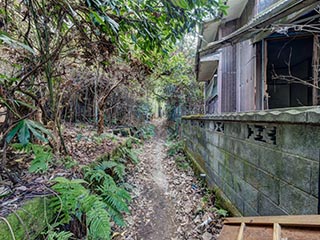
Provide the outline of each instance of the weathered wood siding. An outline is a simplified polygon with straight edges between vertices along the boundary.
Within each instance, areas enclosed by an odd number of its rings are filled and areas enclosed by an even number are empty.
[[[229,46],[222,49],[221,56],[220,66],[218,75],[222,76],[218,80],[218,85],[220,81],[221,88],[219,92],[220,92],[219,105],[220,112],[236,112],[236,46]],[[231,21],[226,24],[220,29],[220,33],[221,37],[226,36],[236,30],[237,26],[237,21]]]
[[[256,88],[256,70],[255,72],[256,66],[256,50],[254,45],[252,45],[251,40],[247,40],[237,44],[237,111],[245,111],[256,110],[255,98]]]

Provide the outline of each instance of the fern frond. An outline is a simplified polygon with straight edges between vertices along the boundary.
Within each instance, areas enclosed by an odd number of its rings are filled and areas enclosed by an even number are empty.
[[[104,161],[102,162],[95,167],[95,169],[100,169],[106,171],[104,170],[111,169],[117,166],[118,163],[114,161]]]
[[[125,227],[126,225],[125,220],[124,222],[123,214],[117,211],[110,207],[108,208],[107,209],[107,210],[111,218],[115,223],[116,224],[121,227]]]
[[[99,186],[98,188],[101,193],[101,195],[109,207],[113,208],[115,211],[122,212],[129,212],[127,201],[128,203],[131,199],[130,194],[124,189],[116,186],[116,184],[109,179],[104,182],[103,186]]]
[[[82,186],[81,183],[86,183],[86,181],[79,179],[69,180],[65,178],[61,177],[57,177],[52,181],[57,183],[51,188],[58,193],[59,197],[54,198],[51,202],[50,207],[54,209],[56,212],[60,212],[61,208],[61,215],[60,220],[61,224],[67,223],[71,220],[73,215],[76,215],[76,212],[79,206],[79,199],[89,194],[89,190]]]
[[[91,210],[87,212],[87,221],[89,233],[89,239],[109,240],[110,238],[111,232],[110,217],[107,211],[98,204],[95,204]]]
[[[104,180],[106,173],[105,174],[104,170],[100,169],[92,169],[90,168],[85,170],[85,174],[84,175],[85,179],[89,179],[87,180],[94,183],[98,183],[98,184]]]
[[[135,149],[124,148],[124,150],[126,158],[128,158],[131,162],[135,164],[139,163],[139,160],[137,155],[135,151],[133,150]]]
[[[121,163],[114,161],[104,161],[98,165],[95,169],[96,170],[102,170],[104,171],[111,170],[112,174],[116,176],[118,179],[123,180],[123,179],[125,172],[125,165],[124,165]]]
[[[118,178],[122,181],[123,181],[125,173],[125,165],[124,165],[120,163],[119,163],[115,166],[114,171],[114,172]]]
[[[74,235],[70,232],[62,231],[61,232],[49,231],[47,237],[48,240],[68,240]]]

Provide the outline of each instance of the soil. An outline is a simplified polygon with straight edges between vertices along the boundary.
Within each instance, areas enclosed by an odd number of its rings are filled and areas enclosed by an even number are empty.
[[[62,161],[58,161],[59,158],[64,158],[64,156],[56,156],[52,159],[50,167],[47,172],[41,173],[30,173],[28,169],[31,163],[32,158],[29,154],[9,148],[7,156],[8,160],[7,168],[15,179],[14,183],[7,178],[1,176],[7,176],[0,171],[0,216],[6,216],[16,210],[26,201],[35,197],[54,195],[50,187],[52,184],[51,180],[56,177],[77,178],[82,176],[80,168],[84,165],[89,165],[98,158],[111,152],[127,139],[119,136],[111,135],[112,131],[107,131],[98,138],[94,126],[88,125],[65,124],[63,134],[65,143],[69,153],[70,160],[68,168]]]
[[[172,157],[167,157],[166,132],[165,120],[158,120],[154,122],[156,126],[156,135],[141,147],[139,156],[140,162],[137,166],[128,166],[127,182],[132,186],[132,201],[130,207],[130,214],[126,215],[127,226],[116,231],[112,239],[119,240],[183,240],[194,240],[198,239],[207,240],[217,239],[222,227],[222,220],[217,212],[214,204],[215,200],[213,195],[206,195],[206,191],[190,167],[181,169],[176,162],[176,158],[184,158],[182,153]],[[65,140],[72,157],[77,164],[70,169],[59,166],[51,169],[45,174],[30,174],[27,169],[30,163],[24,153],[21,157],[22,161],[11,161],[20,169],[18,183],[13,185],[5,179],[0,179],[0,187],[5,187],[10,189],[11,194],[5,197],[0,198],[0,216],[4,216],[16,209],[27,199],[42,195],[52,195],[50,188],[50,180],[57,176],[63,176],[69,178],[78,177],[80,165],[87,165],[99,156],[111,151],[124,140],[119,137],[112,139],[105,137],[97,139],[93,130],[87,126],[74,127],[68,126],[64,134]]]
[[[122,237],[116,239],[145,240],[164,240],[193,239],[206,239],[204,240],[216,239],[222,227],[221,218],[216,214],[208,209],[214,205],[211,201],[204,203],[203,198],[204,192],[190,167],[186,170],[181,170],[177,168],[174,158],[167,157],[166,137],[164,123],[163,119],[153,122],[156,126],[156,136],[152,139],[144,144],[141,150],[140,158],[140,162],[136,168],[129,174],[128,182],[134,187],[133,194],[133,200],[131,206],[131,214],[127,216],[128,227],[123,230]]]

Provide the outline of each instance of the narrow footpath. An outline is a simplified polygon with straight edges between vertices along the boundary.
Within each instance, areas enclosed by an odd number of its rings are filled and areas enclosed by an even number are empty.
[[[167,148],[165,144],[166,132],[164,125],[164,121],[158,120],[153,123],[156,125],[156,134],[154,138],[146,142],[142,148],[139,156],[140,162],[136,168],[129,175],[128,183],[134,187],[132,196],[133,200],[130,207],[131,213],[127,218],[128,225],[122,235],[122,239],[137,240],[161,240],[200,239],[207,240],[216,239],[222,226],[220,218],[213,213],[205,210],[211,208],[211,198],[207,201],[203,201],[203,192],[191,168],[184,170],[178,169],[174,159],[166,156]]]

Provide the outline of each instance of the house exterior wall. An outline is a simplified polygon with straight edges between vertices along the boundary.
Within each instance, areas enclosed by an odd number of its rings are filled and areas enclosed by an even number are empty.
[[[256,47],[251,42],[251,40],[247,40],[234,45],[222,48],[221,51],[218,72],[218,99],[216,110],[214,113],[249,111],[258,109],[256,105],[256,94],[259,93],[256,88]],[[240,27],[244,25],[255,15],[256,9],[255,0],[249,0],[248,3],[239,19],[231,21],[221,25],[219,31],[219,39],[220,39],[228,35]]]
[[[257,12],[259,13],[263,11],[267,8],[279,1],[280,0],[257,0],[257,5],[256,3],[257,8]]]
[[[246,6],[241,15],[241,16],[238,21],[238,26],[239,28],[243,26],[249,22],[257,13],[257,8],[256,1],[260,1],[258,0],[248,0],[248,2]]]
[[[223,114],[219,116],[207,116],[203,117],[195,116],[184,117],[182,123],[182,136],[185,140],[187,152],[191,155],[206,174],[208,183],[218,187],[241,213],[246,216],[260,215],[317,214],[318,194],[320,139],[320,107],[316,108],[299,108],[294,110],[268,111],[249,113],[243,113]]]
[[[237,111],[240,112],[254,110],[256,110],[255,96],[256,92],[256,53],[255,46],[251,44],[251,40],[247,40],[237,44],[237,70],[236,68],[237,74]]]
[[[221,50],[219,65],[218,72],[218,84],[220,84],[220,88],[218,92],[219,100],[219,113],[224,112],[236,112],[236,47],[234,44],[233,46],[229,46],[222,49]],[[236,30],[237,25],[237,21],[231,21],[221,27],[219,33],[221,38],[228,35],[232,32]]]

